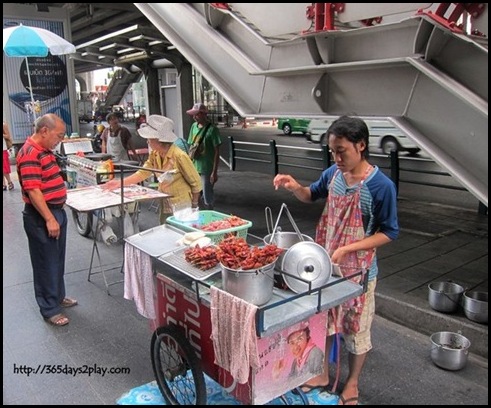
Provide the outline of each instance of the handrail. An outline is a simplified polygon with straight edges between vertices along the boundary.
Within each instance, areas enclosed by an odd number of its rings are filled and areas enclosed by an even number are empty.
[[[268,143],[236,141],[232,137],[228,137],[229,143],[229,168],[234,171],[238,160],[260,162],[271,166],[273,175],[279,174],[279,166],[294,168],[298,168],[320,172],[331,165],[331,158],[327,146],[322,146],[321,149],[276,144],[276,140],[272,140]],[[370,154],[370,157],[383,161],[379,164],[379,168],[388,170],[389,176],[394,182],[398,192],[400,183],[408,183],[451,190],[468,191],[464,187],[445,184],[428,182],[400,176],[410,174],[423,174],[452,177],[450,173],[428,170],[412,169],[401,166],[400,161],[405,161],[406,159],[400,157],[398,151],[392,151],[390,155],[380,154]],[[480,202],[477,211],[480,214],[487,214],[487,206]],[[420,158],[410,159],[431,163],[435,163],[430,159]],[[307,151],[315,155],[303,156],[294,152],[304,152]],[[303,164],[293,163],[287,159],[293,159],[298,162],[305,161],[309,164]],[[319,166],[312,165],[313,161],[315,165],[320,162]],[[254,145],[254,149],[247,148]]]

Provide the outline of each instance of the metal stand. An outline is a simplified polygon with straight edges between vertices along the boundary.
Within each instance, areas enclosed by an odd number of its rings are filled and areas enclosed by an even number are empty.
[[[98,219],[93,230],[93,242],[90,265],[88,272],[88,281],[91,282],[91,275],[102,274],[103,279],[107,294],[111,296],[109,289],[110,286],[124,282],[123,279],[113,282],[109,282],[106,276],[106,272],[111,270],[120,269],[120,273],[123,273],[124,263],[124,258],[121,266],[113,267],[107,269],[103,267],[101,257],[98,246],[97,238],[101,230],[104,225],[104,210],[100,210],[100,215],[94,214]],[[93,271],[94,257],[96,254],[99,265],[99,271]],[[124,211],[122,211],[123,216],[124,218]]]

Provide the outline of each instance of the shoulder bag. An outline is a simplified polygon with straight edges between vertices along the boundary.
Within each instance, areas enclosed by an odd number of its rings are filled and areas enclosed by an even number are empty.
[[[198,134],[196,138],[194,143],[189,147],[189,157],[193,160],[197,159],[202,153],[203,153],[201,148],[202,142],[210,125],[210,123],[208,123]]]

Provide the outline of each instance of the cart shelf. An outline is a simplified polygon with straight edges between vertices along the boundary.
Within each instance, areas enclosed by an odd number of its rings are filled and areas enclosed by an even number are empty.
[[[274,287],[272,299],[266,305],[258,306],[258,312],[256,318],[256,328],[258,337],[266,337],[273,333],[283,329],[308,318],[314,314],[338,306],[344,302],[360,295],[364,292],[364,285],[355,283],[346,278],[332,277],[328,283],[310,291],[295,293],[289,290],[284,290]],[[190,295],[192,295],[209,307],[210,303],[210,286],[221,288],[221,275],[217,274],[206,280],[193,279],[159,258],[153,260],[155,273],[163,274],[188,290]]]

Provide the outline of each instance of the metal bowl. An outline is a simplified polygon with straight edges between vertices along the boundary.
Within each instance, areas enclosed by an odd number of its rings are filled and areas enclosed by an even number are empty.
[[[229,268],[221,263],[223,289],[235,296],[255,305],[260,306],[265,304],[273,297],[274,268],[275,262],[260,268],[248,270],[238,270]]]
[[[466,317],[470,320],[480,323],[488,323],[488,292],[470,291],[466,291],[463,296],[463,303],[464,313]]]
[[[467,338],[460,334],[451,332],[438,332],[431,335],[430,339],[432,344],[431,347],[431,358],[434,364],[441,368],[454,371],[464,368],[467,362],[469,352],[470,342]]]
[[[452,282],[433,282],[428,285],[429,292],[428,293],[428,298],[431,308],[439,312],[450,313],[456,312],[461,301],[461,298],[464,291],[464,287]]]

